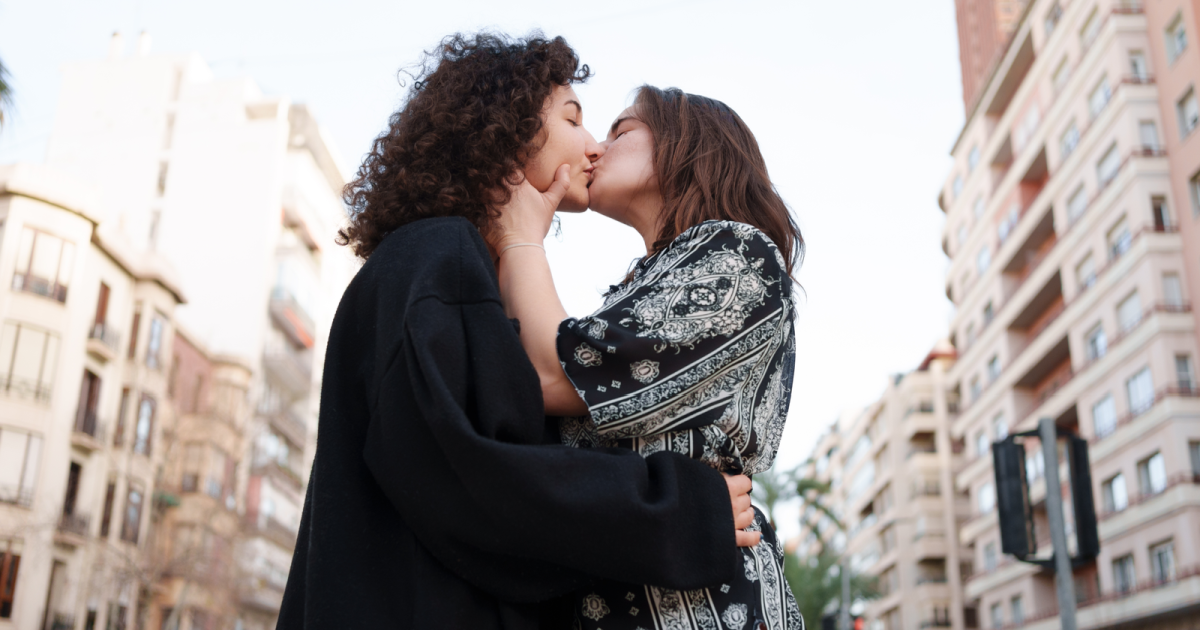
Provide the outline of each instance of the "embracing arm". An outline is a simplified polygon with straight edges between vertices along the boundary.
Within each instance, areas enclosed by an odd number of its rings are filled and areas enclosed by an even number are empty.
[[[556,347],[556,338],[559,325],[567,316],[555,289],[549,265],[544,250],[536,247],[513,247],[501,255],[498,271],[501,298],[507,316],[520,321],[520,337],[522,345],[538,373],[543,396],[545,413],[552,416],[570,416],[587,414],[587,407],[562,369]]]

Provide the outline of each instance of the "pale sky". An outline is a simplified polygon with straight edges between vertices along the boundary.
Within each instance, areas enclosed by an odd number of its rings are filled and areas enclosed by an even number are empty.
[[[153,36],[152,53],[198,52],[220,77],[249,76],[267,93],[307,103],[334,140],[346,165],[354,168],[403,96],[396,74],[447,33],[488,28],[521,35],[533,29],[565,37],[596,75],[577,90],[585,106],[584,125],[599,139],[640,83],[675,87],[724,101],[736,110],[756,134],[776,186],[796,216],[809,247],[798,275],[797,366],[791,410],[777,466],[792,466],[806,459],[816,438],[842,411],[868,404],[883,391],[888,374],[913,369],[946,330],[952,308],[942,291],[946,259],[939,246],[944,217],[935,201],[952,163],[948,153],[964,121],[952,0],[737,1],[612,0],[602,3],[513,1],[431,2],[252,0],[0,0],[0,57],[11,72],[16,106],[0,136],[0,163],[43,160],[54,114],[63,62],[104,57],[112,31],[124,32],[128,55],[143,28]],[[602,289],[619,280],[642,247],[634,231],[591,213],[563,218],[561,235],[547,244],[557,286],[570,315],[585,315],[600,306]],[[788,517],[781,515],[781,534],[796,533]]]

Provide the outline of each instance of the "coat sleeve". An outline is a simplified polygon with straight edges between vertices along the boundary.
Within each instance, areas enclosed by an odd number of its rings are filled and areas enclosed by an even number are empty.
[[[515,601],[535,601],[571,591],[592,577],[687,590],[721,583],[733,578],[737,557],[728,491],[722,477],[703,464],[669,453],[647,459],[624,449],[581,450],[557,445],[539,445],[544,425],[538,380],[498,302],[452,303],[429,297],[410,308],[399,349],[384,373],[372,414],[364,457],[374,477],[418,538],[442,562],[466,580],[499,597]]]

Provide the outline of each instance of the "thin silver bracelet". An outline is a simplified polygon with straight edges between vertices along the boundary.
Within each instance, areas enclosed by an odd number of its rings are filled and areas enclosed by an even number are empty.
[[[506,251],[511,248],[527,246],[536,247],[545,251],[545,249],[543,245],[536,243],[516,243],[507,246],[500,250],[498,256],[503,254]]]

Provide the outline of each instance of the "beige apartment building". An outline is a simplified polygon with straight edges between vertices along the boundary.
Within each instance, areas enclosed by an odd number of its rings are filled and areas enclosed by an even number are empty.
[[[968,495],[971,516],[957,526],[958,541],[974,569],[963,578],[964,604],[976,608],[982,627],[1057,628],[1054,574],[1001,554],[990,443],[1011,433],[1034,429],[1039,418],[1048,418],[1088,439],[1101,545],[1100,557],[1074,570],[1081,628],[1186,628],[1200,611],[1200,409],[1196,388],[1197,318],[1189,300],[1200,287],[1200,244],[1196,221],[1200,211],[1200,147],[1196,93],[1200,72],[1195,1],[1034,0],[1025,8],[1008,46],[986,81],[953,150],[955,163],[939,201],[947,216],[943,247],[951,259],[945,287],[957,310],[949,332],[959,356],[945,376],[951,395],[962,401],[950,425],[951,438],[966,443],[960,466],[953,468],[954,490]],[[1040,549],[1048,551],[1041,459],[1030,451],[1027,465]]]
[[[13,165],[0,167],[0,275],[5,279],[0,294],[0,498],[0,629],[133,628],[145,610],[145,594],[156,586],[147,572],[157,476],[167,452],[162,420],[166,399],[174,311],[183,298],[173,271],[158,255],[133,249],[106,223],[96,195],[77,181],[42,167]]]
[[[974,609],[964,599],[961,575],[970,571],[970,551],[956,544],[957,524],[970,514],[966,497],[953,491],[952,471],[962,457],[950,436],[950,426],[958,405],[945,376],[954,363],[954,350],[946,342],[931,352],[916,370],[891,377],[881,398],[861,411],[846,415],[821,438],[801,474],[831,484],[826,500],[844,524],[844,533],[810,507],[808,515],[817,532],[804,528],[801,541],[803,555],[819,552],[820,535],[833,551],[846,554],[852,574],[874,576],[881,595],[855,612],[874,628],[974,627]]]
[[[145,34],[129,56],[117,35],[107,58],[67,64],[45,167],[13,167],[2,171],[0,275],[12,274],[13,282],[0,297],[0,353],[8,352],[0,404],[0,630],[171,628],[175,630],[265,630],[274,627],[294,545],[313,451],[325,339],[338,299],[356,267],[351,254],[333,242],[345,215],[339,192],[347,179],[325,134],[306,107],[264,94],[248,79],[218,79],[197,55],[151,55]]]

